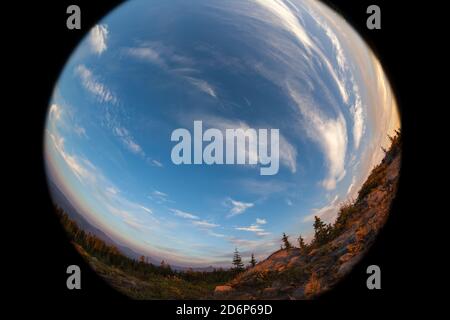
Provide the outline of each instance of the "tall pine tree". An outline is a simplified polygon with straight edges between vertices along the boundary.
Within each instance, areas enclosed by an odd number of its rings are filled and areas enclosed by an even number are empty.
[[[239,252],[237,248],[235,248],[235,250],[232,263],[234,267],[232,268],[237,271],[241,271],[244,269],[244,265],[242,261],[242,259]]]
[[[313,227],[315,232],[314,241],[316,244],[320,245],[324,244],[329,240],[331,231],[331,225],[328,225],[323,222],[319,217],[315,216],[315,219]]]
[[[253,252],[251,255],[250,265],[251,267],[255,267],[255,266],[257,262],[255,258]]]
[[[300,235],[298,239],[299,246],[302,251],[306,250],[307,246],[302,236]]]
[[[285,249],[289,249],[293,247],[292,246],[290,243],[288,238],[289,238],[284,232],[282,238],[282,239],[284,246]]]

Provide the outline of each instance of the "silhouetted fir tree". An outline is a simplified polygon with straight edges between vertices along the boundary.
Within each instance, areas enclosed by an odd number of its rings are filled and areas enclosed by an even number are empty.
[[[292,246],[290,243],[288,238],[289,238],[284,232],[282,238],[282,239],[284,246],[285,249],[289,249],[293,247]]]
[[[298,239],[299,247],[302,251],[306,250],[307,248],[307,246],[302,236],[300,235]]]
[[[238,249],[236,247],[234,254],[232,263],[234,267],[232,268],[236,271],[241,271],[244,269],[244,265],[242,261],[242,259],[239,252],[238,253]]]
[[[314,243],[318,245],[321,245],[325,243],[330,240],[330,236],[332,228],[331,225],[328,225],[323,222],[319,217],[315,216],[314,219],[315,219],[313,227],[315,232],[314,239]]]
[[[255,258],[253,253],[251,254],[250,265],[251,267],[255,267],[255,266],[257,262]]]

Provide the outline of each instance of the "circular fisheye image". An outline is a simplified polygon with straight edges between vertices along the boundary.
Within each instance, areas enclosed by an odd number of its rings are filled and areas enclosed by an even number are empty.
[[[44,137],[44,151],[49,188],[57,213],[72,243],[93,269],[113,287],[127,296],[138,299],[312,299],[333,288],[364,255],[385,223],[397,189],[400,168],[401,142],[399,111],[389,82],[378,59],[351,26],[338,14],[320,2],[311,0],[197,0],[137,1],[123,3],[92,28],[70,56],[56,84],[50,101]]]

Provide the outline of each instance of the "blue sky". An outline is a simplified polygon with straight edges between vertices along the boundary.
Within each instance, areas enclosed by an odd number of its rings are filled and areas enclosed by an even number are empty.
[[[86,218],[116,241],[140,253],[180,266],[228,266],[235,246],[248,258],[253,251],[259,260],[279,247],[281,234],[285,232],[295,238],[300,234],[310,239],[313,215],[317,215],[332,223],[340,203],[354,197],[373,166],[382,159],[381,146],[387,146],[387,136],[400,126],[395,99],[378,60],[346,22],[326,7],[315,1],[174,1],[134,1],[125,3],[97,24],[82,41],[68,61],[57,83],[50,103],[45,134],[45,152],[49,177]],[[169,140],[172,131],[179,128],[193,129],[193,120],[202,120],[204,128],[276,128],[280,130],[280,171],[274,176],[260,176],[258,165],[174,165],[169,157],[175,143]]]

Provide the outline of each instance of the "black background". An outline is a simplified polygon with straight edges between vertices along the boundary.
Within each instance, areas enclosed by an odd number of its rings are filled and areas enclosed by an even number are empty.
[[[122,305],[152,310],[147,318],[158,318],[153,313],[156,309],[170,316],[175,314],[175,307],[184,302],[137,302],[129,300],[112,289],[87,266],[68,241],[53,212],[48,192],[43,162],[43,129],[49,101],[54,85],[70,54],[90,28],[120,2],[103,0],[89,1],[61,1],[27,4],[22,7],[3,11],[15,17],[7,26],[8,30],[15,29],[20,37],[12,41],[12,55],[24,54],[19,63],[13,64],[21,80],[10,80],[13,87],[26,88],[12,106],[21,112],[23,137],[18,138],[26,148],[26,155],[12,159],[20,166],[19,184],[9,187],[20,198],[13,203],[13,214],[21,225],[25,224],[28,230],[12,238],[17,245],[14,249],[13,271],[20,273],[20,281],[14,283],[15,296],[27,300],[61,301],[69,305],[83,306],[91,301],[115,300],[114,307]],[[417,61],[415,41],[428,37],[423,27],[418,25],[417,16],[425,13],[423,4],[419,7],[404,1],[374,1],[362,0],[354,1],[324,1],[345,17],[363,37],[379,58],[389,78],[401,110],[404,145],[403,159],[399,191],[387,223],[369,253],[348,277],[333,290],[316,301],[310,302],[277,301],[271,303],[274,307],[274,316],[282,313],[301,314],[308,312],[334,312],[352,305],[366,306],[370,312],[382,310],[386,303],[400,305],[400,301],[427,296],[419,287],[428,279],[416,253],[424,250],[424,242],[418,237],[424,237],[425,227],[419,225],[420,215],[424,213],[419,198],[423,197],[416,186],[421,184],[418,167],[420,156],[419,147],[424,141],[420,108],[422,103],[417,75],[424,66]],[[68,290],[66,286],[66,267],[72,264],[80,265],[82,272],[82,290]],[[366,286],[366,267],[372,264],[380,265],[382,273],[382,290],[368,290]],[[382,30],[367,30],[366,25],[366,9],[371,3],[381,6]],[[66,7],[71,4],[78,4],[81,9],[82,30],[67,30],[66,25]],[[196,305],[208,305],[212,302],[197,302]],[[18,124],[9,123],[16,128]]]

